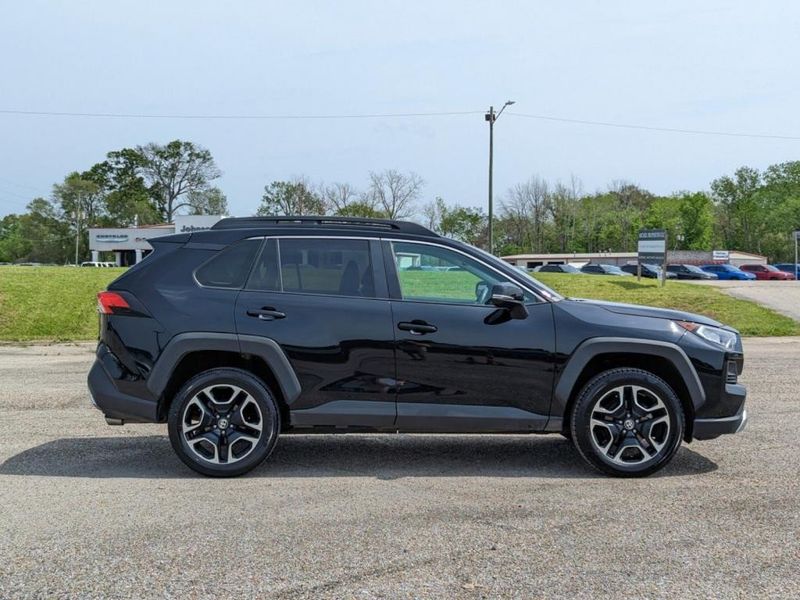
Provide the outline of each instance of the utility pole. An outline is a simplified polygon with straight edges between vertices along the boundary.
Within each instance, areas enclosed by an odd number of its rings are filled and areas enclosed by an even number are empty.
[[[491,105],[489,110],[485,115],[485,119],[489,124],[489,164],[488,187],[488,245],[490,254],[494,254],[493,231],[493,130],[494,124],[506,107],[514,104],[514,101],[507,101],[497,114]]]
[[[75,214],[76,231],[75,254],[75,267],[79,266],[79,251],[80,229],[80,209],[76,207]]]

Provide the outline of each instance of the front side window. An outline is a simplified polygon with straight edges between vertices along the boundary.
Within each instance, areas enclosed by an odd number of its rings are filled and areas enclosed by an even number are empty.
[[[404,300],[483,305],[487,304],[491,295],[492,286],[499,283],[515,283],[503,275],[460,253],[438,246],[405,242],[393,242],[392,246],[401,295]],[[526,290],[525,295],[526,302],[534,301],[534,297]]]
[[[291,292],[368,297],[375,297],[375,290],[373,268],[368,240],[339,239],[335,238],[323,239],[285,238],[278,241],[279,249],[280,274],[283,292]]]
[[[200,267],[195,274],[197,280],[202,286],[239,289],[243,286],[246,280],[256,253],[262,243],[262,239],[249,239],[235,243],[224,249]]]

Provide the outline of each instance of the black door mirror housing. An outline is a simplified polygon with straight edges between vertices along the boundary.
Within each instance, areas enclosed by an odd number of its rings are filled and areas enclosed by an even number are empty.
[[[528,312],[524,304],[524,291],[518,286],[511,283],[500,283],[492,286],[491,297],[489,303],[501,309],[507,310],[511,318],[518,319],[523,319],[528,316]]]

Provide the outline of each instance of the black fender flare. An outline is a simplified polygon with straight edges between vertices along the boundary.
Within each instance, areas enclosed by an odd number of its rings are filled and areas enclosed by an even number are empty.
[[[286,403],[290,404],[296,400],[301,391],[299,380],[287,357],[278,343],[267,337],[210,332],[189,332],[176,335],[169,341],[156,362],[147,380],[147,388],[157,398],[161,397],[177,365],[189,353],[199,351],[220,351],[254,355],[263,359],[271,369],[274,374]]]
[[[621,353],[630,353],[661,357],[670,361],[680,375],[688,391],[692,404],[696,410],[706,402],[706,396],[698,375],[686,353],[676,344],[663,341],[616,337],[599,337],[586,340],[575,350],[563,369],[555,387],[551,414],[556,417],[566,417],[565,412],[577,381],[586,365],[595,357],[602,354]]]

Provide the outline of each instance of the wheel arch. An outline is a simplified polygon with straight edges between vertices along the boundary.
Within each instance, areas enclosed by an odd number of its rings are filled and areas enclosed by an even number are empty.
[[[672,343],[655,340],[641,340],[633,338],[593,338],[580,345],[566,364],[555,386],[552,415],[561,419],[562,428],[569,427],[569,415],[576,397],[587,381],[599,373],[613,368],[626,367],[635,368],[650,372],[664,380],[672,387],[680,400],[686,416],[685,440],[691,440],[695,413],[706,401],[705,393],[698,376],[688,357],[680,347]]]
[[[147,387],[155,397],[159,399],[158,414],[160,421],[166,418],[171,400],[183,384],[194,375],[211,368],[226,367],[238,368],[248,371],[261,379],[276,393],[283,423],[288,423],[288,407],[299,396],[301,389],[296,375],[284,352],[274,340],[260,337],[206,332],[193,332],[176,335],[165,347],[148,378]]]

